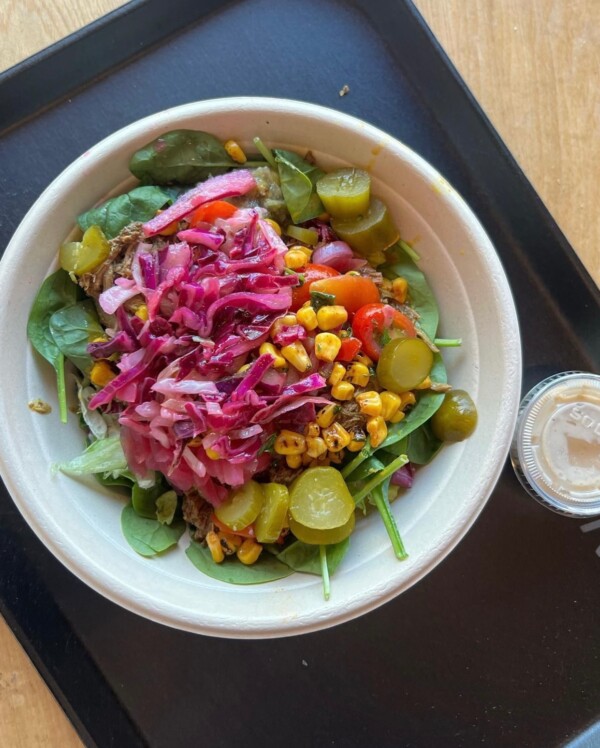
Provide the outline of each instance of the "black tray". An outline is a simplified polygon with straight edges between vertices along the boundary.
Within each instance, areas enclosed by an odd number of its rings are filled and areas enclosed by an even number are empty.
[[[507,465],[484,513],[459,547],[424,580],[396,600],[358,620],[321,633],[274,641],[228,641],[182,633],[139,618],[102,598],[65,570],[30,532],[5,491],[0,495],[0,609],[89,746],[261,745],[272,740],[287,746],[558,746],[598,720],[600,707],[600,641],[597,635],[598,559],[596,525],[554,516],[526,496]],[[362,117],[404,141],[431,162],[462,192],[494,241],[512,285],[522,326],[525,389],[554,372],[570,369],[600,370],[600,294],[555,224],[409,2],[304,0],[303,4],[254,0],[232,3],[150,0],[135,2],[0,76],[0,182],[3,198],[0,228],[7,239],[39,193],[65,166],[103,136],[149,113],[188,101],[231,95],[270,95],[312,101]],[[338,92],[346,83],[351,92],[341,99]]]

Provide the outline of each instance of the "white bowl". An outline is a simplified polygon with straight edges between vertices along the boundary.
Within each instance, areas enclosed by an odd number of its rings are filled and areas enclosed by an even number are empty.
[[[431,571],[461,540],[486,503],[503,467],[514,427],[520,393],[521,359],[517,318],[507,280],[491,242],[464,201],[439,173],[402,143],[365,122],[320,106],[278,99],[232,98],[193,103],[155,114],[118,131],[79,157],[39,197],[12,238],[0,265],[0,336],[3,360],[0,378],[0,473],[20,512],[46,547],[80,579],[111,600],[143,616],[177,628],[215,636],[249,638],[284,636],[318,630],[360,616],[400,594]],[[139,557],[123,539],[119,522],[123,502],[93,480],[79,481],[62,474],[51,476],[50,465],[81,453],[83,438],[75,417],[60,425],[53,372],[33,351],[26,338],[26,322],[35,293],[46,275],[56,267],[57,248],[71,230],[77,215],[126,184],[130,154],[163,132],[177,128],[201,129],[248,145],[257,133],[268,145],[311,150],[325,169],[348,163],[370,168],[374,193],[382,197],[393,211],[403,237],[414,245],[441,307],[441,334],[464,339],[462,347],[444,352],[451,383],[469,391],[478,405],[479,425],[471,439],[445,448],[432,464],[420,470],[413,488],[392,507],[410,558],[402,563],[395,559],[381,519],[375,515],[357,523],[349,554],[332,578],[332,598],[325,602],[319,577],[297,574],[276,582],[248,587],[230,586],[202,575],[185,557],[186,534],[178,549],[153,560]],[[30,412],[27,403],[36,397],[52,403],[53,413],[45,416]]]

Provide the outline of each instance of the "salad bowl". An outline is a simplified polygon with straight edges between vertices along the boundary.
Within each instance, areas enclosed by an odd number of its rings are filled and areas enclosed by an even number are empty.
[[[491,242],[464,200],[434,168],[395,138],[358,119],[308,103],[277,99],[231,98],[192,103],[152,115],[109,136],[81,156],[58,177],[37,200],[10,241],[0,265],[0,338],[3,342],[4,364],[0,378],[3,395],[0,405],[0,473],[20,512],[45,546],[81,580],[111,600],[140,615],[172,627],[208,635],[239,638],[268,638],[314,631],[355,618],[396,597],[425,576],[460,542],[488,501],[507,456],[517,414],[520,392],[521,358],[517,318],[507,279]],[[73,232],[76,216],[98,203],[136,185],[127,168],[132,153],[167,130],[182,129],[204,130],[224,140],[231,137],[247,148],[256,135],[270,146],[311,153],[325,170],[352,165],[369,171],[375,193],[387,203],[404,239],[413,247],[440,306],[440,335],[463,340],[461,347],[445,351],[445,362],[452,385],[468,390],[477,404],[479,423],[472,438],[444,448],[432,463],[422,468],[412,489],[391,505],[409,557],[401,562],[393,554],[383,525],[374,514],[358,520],[349,552],[334,575],[330,600],[323,600],[319,578],[299,573],[263,584],[239,587],[199,574],[180,552],[145,559],[126,544],[119,525],[123,499],[91,478],[76,479],[51,469],[81,453],[83,435],[75,416],[60,424],[53,374],[26,341],[26,324],[33,299],[44,278],[57,267],[57,249]],[[27,406],[38,400],[51,406],[52,412],[44,415]],[[183,548],[189,540],[184,535],[179,542]]]

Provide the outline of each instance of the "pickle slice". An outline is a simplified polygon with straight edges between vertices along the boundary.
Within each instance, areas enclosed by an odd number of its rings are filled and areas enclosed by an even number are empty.
[[[302,542],[314,545],[329,545],[338,543],[347,538],[353,532],[355,525],[355,514],[353,511],[347,522],[343,525],[337,528],[321,530],[307,527],[296,521],[291,516],[289,520],[290,529],[296,538]]]
[[[78,275],[90,272],[100,265],[108,257],[110,250],[110,244],[99,226],[92,225],[85,232],[81,242],[68,242],[62,245],[59,252],[59,259],[61,267],[68,272],[72,272]]]
[[[296,521],[307,527],[319,530],[327,530],[343,526],[354,512],[355,504],[343,478],[337,469],[330,467],[316,467],[305,470],[293,483],[290,490],[290,515]]]
[[[397,393],[405,392],[412,389],[418,385],[429,375],[433,362],[433,353],[422,339],[405,337],[393,339],[383,347],[377,366],[377,377],[380,385],[387,390]]]
[[[366,258],[373,264],[381,264],[385,259],[383,251],[396,242],[400,236],[389,210],[385,204],[377,198],[372,198],[368,210],[357,218],[351,220],[345,219],[332,218],[331,223],[332,228],[341,239],[345,241],[357,252]]]
[[[316,188],[317,192],[326,210],[330,215],[340,219],[353,219],[366,212],[369,206],[371,180],[369,174],[364,170],[350,167],[337,170],[326,174],[317,181]]]
[[[255,523],[255,531],[256,539],[261,543],[274,543],[279,537],[287,521],[287,516],[289,504],[289,493],[288,489],[285,485],[276,483],[269,483],[262,486],[264,497],[264,502]]]
[[[234,531],[238,531],[243,529],[255,521],[263,505],[264,497],[261,485],[251,479],[244,485],[233,491],[229,498],[215,509],[215,514],[221,522]]]

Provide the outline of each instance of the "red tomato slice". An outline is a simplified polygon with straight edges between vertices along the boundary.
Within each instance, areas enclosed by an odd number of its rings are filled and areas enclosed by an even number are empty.
[[[339,272],[328,266],[313,264],[307,264],[300,273],[303,277],[304,281],[302,285],[293,289],[292,294],[292,303],[291,310],[296,311],[306,302],[310,300],[310,290],[311,286],[315,281],[336,276],[339,276]]]
[[[383,346],[391,339],[397,337],[416,337],[415,327],[410,319],[390,305],[381,303],[365,305],[355,313],[352,325],[353,334],[362,342],[364,352],[374,361],[378,361]]]
[[[194,226],[201,222],[214,223],[217,218],[229,218],[236,212],[237,208],[230,203],[222,200],[215,200],[200,206],[192,214],[189,220],[190,226]]]
[[[357,338],[353,337],[342,339],[340,350],[335,360],[346,362],[351,362],[359,351],[362,345],[361,341]]]
[[[375,283],[368,277],[347,274],[316,281],[310,290],[335,295],[335,304],[344,306],[350,315],[354,313],[361,307],[365,305],[380,302],[380,293]]]

